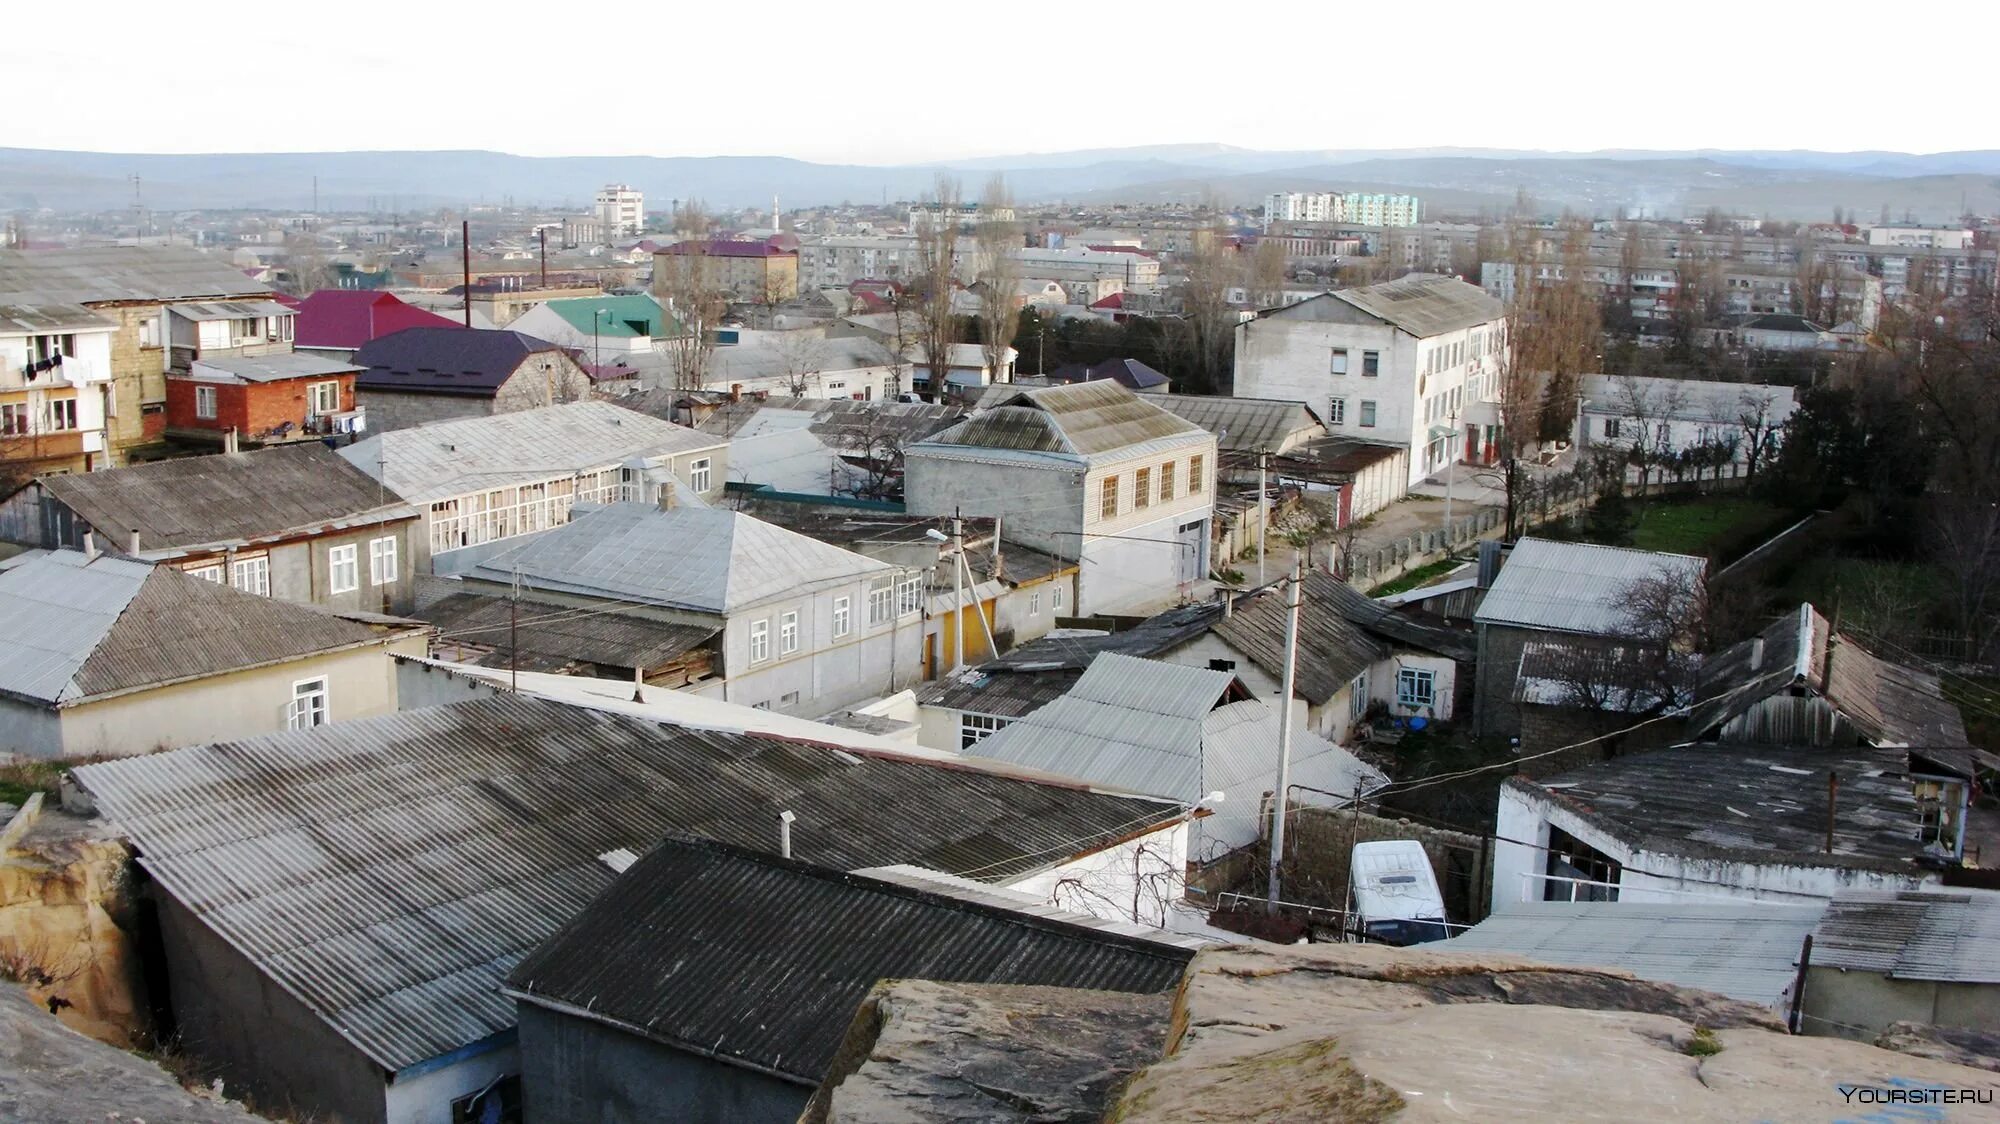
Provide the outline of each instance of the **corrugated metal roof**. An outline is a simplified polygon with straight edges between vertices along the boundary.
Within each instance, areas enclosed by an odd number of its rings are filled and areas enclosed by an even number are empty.
[[[1063,454],[1087,461],[1137,455],[1152,447],[1164,448],[1205,444],[1211,437],[1206,430],[1165,410],[1111,380],[1101,380],[1077,385],[1024,389],[962,422],[910,447],[955,446]]]
[[[171,306],[170,310],[173,315],[192,321],[210,321],[296,315],[295,310],[286,305],[271,301],[232,301],[226,302],[185,303]]]
[[[1309,570],[1302,591],[1295,686],[1297,695],[1319,705],[1332,698],[1365,669],[1390,655],[1389,647],[1343,615],[1350,600],[1340,590],[1350,590],[1337,577]],[[1239,600],[1232,613],[1214,622],[1213,633],[1268,674],[1281,677],[1285,661],[1285,637],[1289,613],[1282,590],[1273,589]]]
[[[458,419],[379,434],[338,450],[343,457],[412,502],[426,503],[471,493],[617,466],[632,458],[672,455],[725,447],[724,440],[601,401],[585,401],[479,417]]]
[[[1223,451],[1253,452],[1259,450],[1281,452],[1299,442],[1326,432],[1319,419],[1305,403],[1295,401],[1173,394],[1151,395],[1151,400],[1161,407],[1216,435]]]
[[[1478,287],[1451,277],[1422,276],[1405,278],[1380,284],[1335,291],[1328,296],[1388,322],[1416,336],[1425,338],[1501,319],[1506,315],[1505,305]]]
[[[1143,791],[1191,802],[1202,798],[1204,719],[1229,693],[1236,680],[1230,673],[1139,659],[1117,653],[1100,654],[1068,692],[971,747],[970,754],[1080,778],[1122,790]]]
[[[1635,582],[1684,573],[1699,582],[1706,570],[1705,558],[1583,543],[1568,543],[1525,537],[1514,546],[1474,617],[1479,622],[1596,635],[1612,635],[1628,627],[1629,592]]]
[[[577,661],[615,667],[654,668],[705,643],[721,631],[717,626],[660,621],[639,615],[601,609],[579,611],[575,605],[523,597],[517,607],[505,597],[463,592],[451,594],[417,611],[414,615],[439,627],[443,641],[461,641],[495,649],[493,655],[482,661],[504,666],[512,643],[517,643],[524,668],[531,657],[540,657],[552,666]]]
[[[370,627],[303,606],[242,592],[163,567],[70,551],[53,551],[0,572],[0,617],[9,629],[0,642],[0,690],[47,704],[65,704],[95,695],[216,674],[364,642],[378,635]]]
[[[1503,952],[1554,965],[1620,969],[1647,980],[1704,990],[1747,1002],[1776,1007],[1791,989],[1804,936],[1812,932],[1823,911],[1819,905],[1599,902],[1513,904],[1452,939],[1430,947],[1447,952]]]
[[[48,251],[0,251],[0,303],[89,303],[125,301],[169,301],[205,298],[266,295],[272,292],[270,286],[254,281],[224,260],[181,246],[97,246]]]
[[[1409,612],[1395,608],[1389,600],[1372,598],[1346,583],[1312,584],[1309,576],[1308,592],[1326,603],[1352,624],[1395,647],[1406,647],[1468,663],[1477,658],[1476,638],[1470,630],[1448,626],[1433,619],[1420,619]]]
[[[669,836],[616,881],[557,935],[522,961],[509,977],[508,990],[526,1002],[553,1002],[614,1023],[641,1037],[778,1071],[807,1084],[821,1081],[864,996],[881,979],[910,978],[1052,986],[1149,993],[1175,987],[1193,953],[1187,948],[955,897],[926,887],[827,870],[709,842]]]
[[[511,581],[515,573],[535,587],[724,614],[780,597],[869,574],[890,575],[895,567],[730,510],[686,507],[664,510],[650,504],[622,503],[583,513],[567,523],[486,561],[474,573],[491,581]]]
[[[498,990],[507,971],[612,883],[613,874],[596,856],[621,847],[643,852],[672,830],[759,850],[775,847],[778,812],[794,811],[793,853],[803,861],[839,869],[907,862],[991,881],[1009,881],[1180,816],[1179,805],[985,773],[964,763],[939,764],[751,735],[695,731],[518,696],[505,696],[82,767],[76,774],[106,816],[132,838],[150,875],[206,925],[377,1063],[395,1071],[513,1027],[513,1003]]]
[[[78,304],[52,303],[0,303],[0,334],[27,334],[114,329],[114,322]]]
[[[318,444],[173,459],[94,472],[41,477],[37,485],[106,538],[102,546],[125,545],[131,532],[138,531],[142,553],[215,544],[284,537],[333,524],[359,526],[415,517],[419,514],[378,482],[322,445]]]
[[[206,369],[220,376],[245,382],[256,383],[354,373],[361,369],[355,364],[304,352],[274,354],[262,356],[209,356],[193,361],[189,377],[203,381]]]
[[[1834,898],[1814,934],[1812,965],[1882,973],[1893,978],[1960,983],[2000,984],[2000,891],[1959,890],[1944,892],[1848,893]]]
[[[1204,718],[1205,771],[1203,782],[1205,790],[1230,789],[1261,778],[1263,791],[1275,791],[1278,751],[1280,711],[1254,698],[1216,708]],[[1346,795],[1369,791],[1388,782],[1386,775],[1336,744],[1305,728],[1293,729],[1289,783],[1318,793]],[[1260,817],[1264,812],[1257,807],[1225,806],[1214,813],[1224,818]]]
[[[1203,602],[1168,609],[1127,630],[1074,636],[1062,631],[1040,637],[978,667],[972,675],[952,675],[922,686],[917,694],[920,705],[1008,717],[1022,716],[1066,693],[1095,658],[1103,652],[1118,652],[1141,658],[1161,655],[1204,634],[1221,614],[1220,604]]]
[[[1692,701],[1699,660],[1693,655],[1669,654],[1664,663],[1657,652],[1636,647],[1587,642],[1530,641],[1523,646],[1512,696],[1514,702],[1639,714],[1683,707]]]

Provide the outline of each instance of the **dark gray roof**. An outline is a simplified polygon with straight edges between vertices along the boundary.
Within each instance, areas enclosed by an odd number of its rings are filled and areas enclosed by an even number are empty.
[[[1409,648],[1469,663],[1477,657],[1476,635],[1469,629],[1454,628],[1434,620],[1427,620],[1370,597],[1345,582],[1308,583],[1309,595],[1319,598],[1350,623],[1394,646]]]
[[[1155,993],[1176,986],[1192,955],[1191,949],[1076,925],[900,884],[816,867],[717,843],[670,835],[555,935],[521,962],[508,979],[508,991],[524,1001],[583,1011],[649,1039],[727,1061],[744,1062],[814,1085],[824,1077],[862,999],[878,980],[907,978],[1070,987],[1134,993]]]
[[[495,652],[474,662],[506,667],[511,637],[516,639],[525,667],[582,662],[619,667],[654,668],[703,644],[719,633],[717,626],[668,622],[602,608],[582,610],[575,605],[523,597],[517,609],[503,596],[459,591],[417,611],[415,615],[439,627],[443,642],[460,641],[493,648]],[[510,630],[510,614],[517,622]]]
[[[1349,601],[1342,591],[1353,592],[1343,581],[1318,571],[1308,571],[1302,591],[1295,686],[1298,695],[1317,704],[1329,700],[1365,669],[1389,656],[1389,648],[1380,640],[1349,620],[1343,611]],[[1275,588],[1239,599],[1232,613],[1214,622],[1214,634],[1268,674],[1279,677],[1284,669],[1288,612],[1284,591]]]
[[[1192,439],[1209,437],[1205,430],[1167,411],[1113,381],[1101,380],[1077,384],[1020,390],[970,418],[927,439],[923,444],[933,446],[960,446],[1063,454],[1085,459],[1103,455],[1128,455],[1154,443],[1189,443]]]
[[[1905,751],[1898,749],[1787,748],[1700,743],[1623,756],[1560,775],[1536,780],[1510,776],[1504,784],[1552,801],[1632,845],[1671,854],[1740,861],[1909,871],[1922,849],[1918,839],[1919,814]],[[1829,770],[1839,774],[1832,854],[1825,853]]]
[[[1066,364],[1050,371],[1047,376],[1050,383],[1069,385],[1098,380],[1109,380],[1136,391],[1168,385],[1169,380],[1165,375],[1139,360],[1130,358],[1112,358],[1087,366],[1078,363]]]
[[[315,443],[282,448],[172,459],[88,473],[40,477],[37,484],[104,537],[101,547],[123,546],[137,530],[142,552],[284,538],[334,526],[361,526],[416,517],[418,513],[372,478],[323,445]]]
[[[1344,304],[1419,337],[1434,336],[1496,320],[1506,315],[1505,305],[1479,288],[1453,277],[1414,275],[1397,280],[1322,294],[1261,315],[1286,319],[1326,319],[1328,309]]]
[[[101,330],[117,327],[115,322],[80,305],[56,303],[0,303],[0,333],[40,333]]]
[[[621,848],[644,852],[673,830],[751,848],[774,848],[779,811],[794,811],[793,852],[802,861],[842,869],[906,862],[986,881],[1010,881],[1179,817],[1180,805],[1006,774],[961,761],[945,763],[749,734],[679,728],[606,712],[507,695],[84,767],[76,774],[106,817],[132,838],[151,877],[262,971],[375,1061],[392,1071],[457,1049],[514,1026],[513,1004],[498,988],[512,967],[613,882],[599,855]]]
[[[461,396],[492,397],[530,356],[553,352],[563,359],[569,358],[559,345],[516,331],[434,327],[412,327],[369,341],[354,353],[354,363],[362,369],[356,380],[357,389],[373,391],[408,391]]]
[[[1834,898],[1815,931],[1811,962],[1814,966],[1874,972],[1895,978],[1960,983],[2000,984],[2000,893],[1983,889],[1946,892],[1852,893]]]
[[[161,301],[267,295],[272,288],[250,278],[227,261],[190,248],[173,246],[95,246],[46,251],[0,250],[0,303],[82,303],[130,301]]]
[[[1055,635],[1040,637],[976,668],[971,676],[949,676],[925,685],[917,693],[921,705],[1006,717],[1019,717],[1067,693],[1098,654],[1112,651],[1146,659],[1166,653],[1204,634],[1221,615],[1221,606],[1210,601],[1170,609],[1123,631],[1081,636]]]

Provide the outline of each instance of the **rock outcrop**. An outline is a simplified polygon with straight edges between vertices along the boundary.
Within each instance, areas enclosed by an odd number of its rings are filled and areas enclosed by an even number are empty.
[[[129,930],[134,909],[130,851],[105,823],[55,810],[30,807],[20,817],[2,821],[12,828],[0,841],[0,975],[24,986],[34,1001],[55,1013],[72,1028],[119,1047],[138,1044],[146,1028],[143,984]]]
[[[114,1124],[249,1124],[260,1119],[231,1103],[186,1091],[171,1075],[143,1057],[96,1042],[62,1025],[15,987],[0,984],[0,1120],[28,1122],[108,1122]]]

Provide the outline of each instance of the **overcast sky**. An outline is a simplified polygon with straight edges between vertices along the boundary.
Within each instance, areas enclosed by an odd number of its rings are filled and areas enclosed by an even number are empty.
[[[827,162],[918,163],[956,157],[1210,141],[1257,149],[1464,147],[1886,149],[1915,152],[2000,147],[2000,117],[1991,116],[1990,71],[1970,53],[1989,37],[1990,0],[1910,0],[1892,5],[1766,0],[1627,5],[1607,2],[1202,4],[1160,2],[1027,4],[763,2],[591,4],[353,0],[184,8],[156,1],[19,0],[3,20],[9,50],[0,146],[150,152],[477,148],[531,155],[782,155]],[[1885,54],[1868,27],[1889,17],[1916,37]]]

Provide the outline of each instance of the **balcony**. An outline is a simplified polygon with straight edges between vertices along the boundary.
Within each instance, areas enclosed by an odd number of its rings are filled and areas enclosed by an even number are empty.
[[[99,431],[68,430],[24,435],[0,435],[0,463],[19,463],[30,464],[78,457],[88,453],[101,452],[103,448],[103,434]]]
[[[11,363],[0,369],[0,390],[48,390],[62,388],[79,388],[108,381],[110,374],[108,364],[92,358],[64,356],[61,363],[44,367],[38,370],[35,364],[20,365]]]

